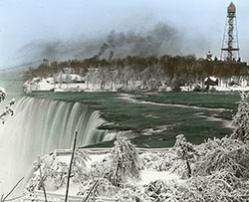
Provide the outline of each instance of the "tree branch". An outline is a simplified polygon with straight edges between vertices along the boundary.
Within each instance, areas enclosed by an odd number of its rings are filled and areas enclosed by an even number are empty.
[[[24,178],[24,177],[20,179],[14,186],[6,196],[2,199],[3,195],[2,194],[1,201],[2,202],[6,201],[6,200],[9,195],[10,197],[10,195],[16,188]]]

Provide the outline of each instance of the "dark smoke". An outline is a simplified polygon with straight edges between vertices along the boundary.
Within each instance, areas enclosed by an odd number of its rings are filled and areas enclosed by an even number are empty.
[[[26,61],[41,60],[45,58],[50,60],[51,61],[72,59],[75,58],[81,59],[90,57],[94,54],[96,54],[96,52],[99,48],[99,44],[101,44],[103,40],[98,39],[94,40],[88,40],[84,41],[83,39],[73,39],[66,41],[58,40],[52,41],[54,40],[39,40],[31,42],[20,49],[19,52]]]
[[[30,59],[41,59],[46,58],[51,61],[58,60],[74,59],[97,58],[103,58],[107,59],[118,58],[122,58],[128,56],[157,56],[167,54],[169,55],[184,54],[184,49],[189,45],[180,30],[172,26],[161,23],[156,25],[150,30],[143,33],[137,33],[130,31],[125,33],[121,32],[112,31],[106,36],[88,40],[83,38],[79,39],[73,39],[66,41],[38,41],[32,42],[23,47],[21,51],[26,58],[30,56]]]
[[[98,58],[105,55],[105,53],[109,51],[109,59],[113,57],[124,57],[128,55],[134,56],[149,56],[154,55],[156,56],[164,54],[175,54],[180,52],[181,48],[182,41],[181,37],[176,29],[170,26],[163,24],[158,24],[151,30],[146,33],[139,34],[132,32],[127,33],[117,32],[113,31],[107,36],[105,41],[100,48],[99,52],[93,58]]]

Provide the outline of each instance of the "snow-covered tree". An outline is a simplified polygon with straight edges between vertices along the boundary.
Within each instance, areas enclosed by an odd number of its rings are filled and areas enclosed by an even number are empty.
[[[194,154],[196,153],[194,148],[192,144],[188,142],[183,134],[181,134],[176,137],[176,142],[174,146],[174,147],[176,150],[178,155],[182,160],[186,161],[187,172],[187,176],[191,178],[192,172],[190,165],[190,159],[193,158]]]
[[[85,180],[86,178],[86,161],[89,160],[89,157],[87,152],[77,149],[75,152],[75,156],[74,156],[72,172],[73,178],[72,180],[75,182],[81,182]]]
[[[15,101],[13,98],[11,101],[10,99],[9,105],[6,106],[4,111],[0,114],[0,119],[2,122],[3,125],[5,123],[5,119],[9,116],[13,116],[14,114],[14,109],[12,108],[15,103]],[[6,96],[6,92],[4,88],[0,87],[0,103],[4,101]]]
[[[4,101],[6,96],[6,93],[4,88],[0,87],[0,102]]]
[[[244,142],[248,140],[249,140],[249,93],[242,92],[241,95],[241,100],[239,103],[237,112],[233,118],[233,122],[234,128],[232,136],[234,138],[239,139]]]
[[[111,166],[112,170],[111,172],[110,179],[114,185],[119,186],[124,182],[128,179],[126,178],[138,179],[140,176],[140,170],[138,157],[138,153],[136,147],[126,138],[122,137],[118,137],[114,144],[114,147],[112,151],[112,164]]]

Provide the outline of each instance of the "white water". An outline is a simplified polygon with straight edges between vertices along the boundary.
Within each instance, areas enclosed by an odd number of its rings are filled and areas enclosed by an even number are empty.
[[[32,162],[40,156],[59,148],[71,148],[72,140],[74,132],[77,128],[79,134],[77,144],[81,146],[92,144],[102,141],[104,133],[96,129],[105,122],[100,117],[99,112],[93,111],[86,106],[79,103],[68,103],[60,101],[54,101],[42,99],[37,99],[28,97],[24,97],[18,101],[15,111],[15,115],[9,119],[5,125],[1,126],[0,131],[0,187],[2,192],[6,192],[18,179],[29,174],[29,170],[32,166]]]
[[[213,108],[203,107],[195,106],[180,104],[169,104],[156,102],[146,101],[136,99],[133,95],[129,94],[120,94],[122,95],[118,98],[125,100],[129,102],[141,104],[153,105],[157,106],[174,107],[180,108],[197,109],[211,111],[218,111],[222,112],[224,111],[228,111],[228,109],[224,108]]]

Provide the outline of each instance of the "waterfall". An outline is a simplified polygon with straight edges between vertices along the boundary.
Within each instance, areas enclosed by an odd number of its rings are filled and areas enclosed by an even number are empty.
[[[14,184],[13,180],[27,175],[33,161],[37,159],[37,157],[50,152],[56,149],[65,148],[71,148],[74,131],[77,129],[79,134],[77,144],[81,146],[97,143],[103,141],[104,132],[98,130],[97,128],[105,122],[100,117],[99,111],[94,111],[87,106],[79,103],[71,103],[59,101],[54,101],[43,99],[39,99],[27,97],[24,97],[16,104],[15,115],[8,120],[5,125],[1,126],[0,131],[0,160],[1,164],[0,173],[0,183],[2,188],[7,186],[8,181]]]

